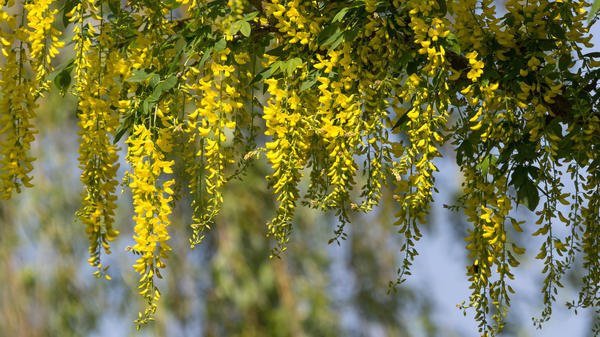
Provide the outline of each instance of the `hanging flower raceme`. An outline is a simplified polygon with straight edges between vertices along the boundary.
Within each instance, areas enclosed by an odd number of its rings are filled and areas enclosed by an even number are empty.
[[[360,118],[362,114],[359,103],[355,95],[345,94],[343,81],[331,80],[327,77],[318,77],[319,103],[317,110],[317,114],[321,119],[320,133],[326,145],[326,150],[328,157],[329,166],[327,170],[327,175],[329,182],[333,189],[323,200],[323,205],[327,208],[342,210],[350,204],[349,193],[352,187],[357,166],[354,161],[355,149],[360,140],[360,132],[362,124]],[[337,66],[337,52],[332,52],[333,63]]]
[[[386,180],[387,168],[387,158],[391,158],[387,126],[389,116],[391,111],[399,111],[400,104],[393,99],[389,99],[392,95],[392,88],[399,87],[399,79],[388,75],[389,65],[394,63],[402,53],[410,53],[410,48],[391,40],[385,26],[386,22],[379,19],[375,13],[368,16],[368,21],[364,28],[360,30],[361,37],[359,45],[346,43],[342,47],[343,56],[340,61],[341,69],[340,77],[344,82],[344,89],[357,90],[361,104],[361,132],[360,153],[366,154],[364,165],[366,173],[366,181],[362,189],[361,196],[365,198],[363,203],[350,206],[364,212],[368,212],[379,203]],[[374,11],[378,2],[374,1],[365,1],[365,10]],[[354,57],[347,51],[352,51]]]
[[[508,281],[514,278],[510,268],[519,265],[515,255],[524,253],[523,249],[513,244],[511,248],[507,246],[507,225],[512,207],[512,203],[507,190],[508,183],[505,177],[492,182],[487,181],[487,172],[480,172],[474,168],[469,169],[465,168],[464,173],[466,177],[472,178],[465,186],[465,214],[474,225],[465,239],[468,243],[467,248],[473,263],[467,270],[471,286],[472,293],[467,306],[475,308],[481,334],[502,330],[504,323],[504,319],[510,303],[508,299],[509,294],[514,292]],[[510,219],[516,230],[520,230],[520,226],[514,219]],[[486,308],[495,307],[494,314],[488,314]],[[489,168],[490,175],[495,173],[496,168]]]
[[[164,268],[168,253],[171,249],[167,242],[169,238],[168,227],[171,223],[169,217],[172,211],[171,206],[173,191],[174,179],[165,180],[160,184],[160,178],[167,174],[172,174],[173,161],[166,161],[164,151],[169,151],[172,146],[170,130],[160,129],[155,136],[145,125],[135,125],[133,133],[127,142],[129,146],[127,158],[132,168],[128,175],[130,181],[129,186],[132,192],[135,215],[133,219],[135,223],[134,232],[135,245],[129,249],[139,257],[133,267],[135,271],[141,275],[139,282],[139,291],[146,301],[146,308],[137,321],[138,326],[144,324],[151,320],[157,308],[157,303],[160,297],[160,292],[155,283],[156,278],[162,278],[160,270]]]
[[[82,172],[80,179],[86,188],[81,207],[78,213],[79,218],[86,227],[86,231],[90,242],[90,264],[98,269],[96,276],[104,275],[107,268],[102,266],[101,259],[102,251],[110,255],[110,248],[109,243],[117,237],[118,231],[114,229],[114,212],[116,208],[116,195],[118,160],[117,147],[113,142],[113,136],[119,124],[118,112],[111,105],[119,106],[118,99],[119,86],[109,79],[115,74],[113,65],[118,65],[118,61],[111,57],[107,67],[111,76],[105,77],[106,81],[99,82],[94,78],[96,74],[91,68],[87,74],[92,76],[82,80],[87,83],[94,83],[98,89],[93,91],[80,92],[78,102],[80,133],[80,154],[79,159]],[[88,61],[95,65],[100,62],[94,55],[88,55]]]
[[[309,115],[300,104],[298,93],[285,87],[281,88],[280,80],[270,79],[265,81],[267,85],[267,90],[270,95],[264,110],[263,118],[266,123],[265,135],[272,137],[272,141],[267,142],[265,146],[267,150],[266,156],[269,161],[274,172],[267,177],[280,203],[275,217],[267,226],[268,235],[274,237],[279,246],[274,250],[274,255],[286,249],[285,245],[289,240],[294,213],[299,196],[298,184],[302,176],[301,170],[305,167],[307,160],[308,138],[307,122],[304,118]]]
[[[392,146],[392,153],[400,159],[393,164],[397,181],[394,198],[400,203],[400,209],[396,215],[396,224],[406,240],[401,249],[405,256],[399,274],[398,283],[403,281],[416,254],[415,245],[422,235],[419,225],[424,223],[432,200],[435,179],[433,173],[438,170],[432,160],[441,155],[437,148],[445,142],[441,132],[445,131],[450,100],[448,92],[449,88],[446,79],[449,67],[441,40],[449,34],[444,20],[436,17],[432,18],[427,14],[438,5],[431,1],[415,2],[409,2],[411,18],[411,27],[415,35],[414,42],[422,48],[417,52],[428,57],[421,74],[414,73],[407,77],[402,87],[398,88],[398,102],[410,102],[410,107],[406,113],[406,123],[408,144],[397,143]]]
[[[59,54],[59,49],[64,46],[64,42],[60,41],[61,31],[54,27],[53,24],[59,11],[57,8],[51,9],[54,1],[50,0],[36,0],[25,3],[24,7],[27,12],[28,30],[28,41],[30,45],[30,57],[36,76],[37,87],[36,94],[40,93],[49,89],[49,81],[45,78],[53,69],[51,62]]]
[[[193,176],[190,182],[190,190],[193,199],[192,206],[194,210],[193,222],[192,247],[200,243],[204,236],[204,232],[211,227],[216,216],[219,212],[223,201],[222,188],[225,183],[225,166],[231,162],[226,153],[227,142],[231,142],[227,131],[235,129],[235,111],[243,106],[239,99],[240,95],[236,88],[240,81],[234,77],[235,67],[228,62],[231,51],[228,47],[214,53],[212,62],[208,66],[207,75],[199,78],[198,83],[188,86],[188,90],[199,96],[196,109],[188,116],[188,124],[187,129],[190,136],[189,140],[191,148],[198,147],[195,159],[188,170]],[[194,72],[198,73],[201,71],[196,68]]]
[[[74,91],[78,98],[78,112],[80,132],[79,160],[82,171],[80,179],[85,187],[81,206],[77,213],[80,220],[86,227],[89,242],[90,264],[97,269],[95,276],[110,278],[106,272],[108,267],[101,264],[101,253],[110,254],[110,243],[119,233],[114,227],[114,214],[116,207],[116,194],[118,162],[117,146],[113,142],[113,137],[119,125],[119,117],[115,107],[119,106],[120,85],[116,81],[123,63],[119,51],[109,51],[101,43],[93,44],[97,30],[90,22],[86,22],[87,15],[100,20],[98,9],[93,2],[85,1],[77,4],[69,14],[74,25],[75,56],[74,60],[75,80]]]
[[[28,176],[32,169],[33,158],[30,153],[31,145],[34,140],[35,129],[32,123],[37,106],[35,100],[35,93],[37,89],[36,82],[26,77],[26,71],[27,55],[24,38],[26,34],[26,27],[17,25],[17,16],[9,14],[3,8],[0,12],[0,42],[2,54],[0,56],[0,93],[0,198],[7,199],[11,197],[14,192],[20,192],[22,187],[31,187],[32,176]]]

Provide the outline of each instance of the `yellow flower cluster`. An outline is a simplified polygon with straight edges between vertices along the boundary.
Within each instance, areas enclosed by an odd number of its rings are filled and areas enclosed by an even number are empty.
[[[79,99],[78,106],[79,114],[80,138],[79,160],[82,171],[80,179],[86,188],[81,207],[78,213],[79,218],[86,227],[89,240],[90,257],[89,261],[91,265],[98,268],[98,276],[104,272],[100,259],[102,250],[109,255],[110,251],[109,243],[118,235],[118,231],[113,228],[117,197],[115,193],[118,182],[117,177],[118,163],[117,147],[113,142],[112,138],[119,124],[118,114],[111,105],[119,106],[118,99],[120,92],[120,86],[113,81],[113,76],[118,74],[115,68],[120,62],[120,54],[113,52],[106,61],[106,74],[101,87],[97,80],[99,66],[87,70],[84,74],[89,77],[79,79],[85,83],[94,84],[98,89],[94,91],[88,89],[79,92]],[[100,60],[91,53],[87,58],[90,64],[100,64]]]
[[[97,32],[96,28],[89,22],[86,22],[86,16],[88,15],[95,20],[100,20],[99,10],[94,1],[80,1],[68,14],[70,21],[74,24],[73,29],[73,41],[76,45],[75,50],[75,56],[74,60],[75,66],[75,77],[78,81],[79,87],[87,89],[88,83],[81,81],[86,77],[84,73],[93,66],[87,61],[87,55],[91,52],[92,44],[92,38]]]
[[[344,89],[349,91],[356,90],[360,96],[356,99],[360,101],[363,113],[360,117],[362,139],[358,147],[358,152],[367,155],[364,164],[367,176],[361,194],[365,201],[361,204],[351,206],[365,212],[370,210],[379,203],[387,172],[383,164],[386,158],[390,158],[389,148],[391,141],[388,136],[387,126],[390,111],[399,112],[402,108],[402,103],[395,99],[391,89],[399,86],[399,79],[389,75],[388,70],[390,65],[397,61],[402,54],[411,52],[411,46],[392,40],[382,20],[376,14],[370,14],[366,26],[359,31],[361,43],[353,45],[345,42],[342,47],[343,57],[341,61],[340,79],[350,79],[344,82]],[[365,4],[365,9],[369,11],[376,8],[378,2],[368,0]],[[348,50],[353,50],[355,55],[351,58]]]
[[[489,332],[502,330],[509,303],[506,297],[509,292],[514,292],[507,281],[514,278],[510,267],[516,267],[519,263],[514,254],[522,254],[524,250],[513,243],[511,251],[506,245],[507,237],[506,223],[510,220],[516,231],[522,231],[517,221],[508,216],[513,207],[508,193],[507,177],[501,177],[491,182],[487,181],[487,175],[482,175],[476,168],[464,168],[463,172],[465,176],[467,197],[464,211],[469,221],[474,224],[474,228],[469,230],[466,238],[469,257],[474,261],[472,266],[466,269],[471,284],[470,306],[476,308],[480,323],[480,332],[484,335]],[[493,326],[487,320],[487,309],[491,305],[496,309],[492,315]],[[496,168],[490,167],[490,175],[494,174]],[[499,276],[492,282],[492,274]],[[493,270],[493,266],[497,267]]]
[[[511,118],[514,115],[508,115],[508,111],[505,113],[499,113],[496,115],[493,113],[506,107],[502,105],[504,97],[497,94],[499,87],[499,83],[489,83],[485,84],[480,83],[469,85],[461,91],[468,103],[467,107],[469,111],[474,111],[468,120],[470,131],[482,131],[479,136],[483,142],[490,138],[501,137],[506,137],[509,130],[499,127],[497,123],[503,119]]]
[[[529,122],[531,139],[539,139],[542,135],[543,130],[546,126],[546,116],[553,113],[549,107],[550,104],[555,103],[554,98],[563,92],[563,85],[548,78],[539,78],[535,83],[529,84],[525,82],[518,82],[520,91],[517,96],[518,101],[517,105],[526,111],[524,115]]]
[[[409,2],[412,16],[411,27],[415,34],[415,43],[421,46],[419,53],[428,55],[425,70],[428,75],[439,80],[432,83],[416,74],[412,74],[407,78],[399,95],[400,101],[411,102],[411,106],[407,112],[408,138],[410,146],[406,148],[397,147],[393,150],[401,159],[399,169],[400,175],[408,175],[407,180],[399,182],[397,190],[402,206],[398,219],[399,223],[413,221],[410,219],[417,219],[422,222],[427,212],[427,206],[431,200],[434,181],[433,172],[438,170],[432,162],[434,158],[440,155],[437,149],[438,145],[443,143],[443,139],[440,133],[445,126],[449,99],[446,93],[448,89],[447,84],[442,78],[446,76],[448,67],[444,49],[439,43],[441,38],[447,37],[449,33],[442,18],[428,18],[424,15],[437,6],[435,2],[426,1],[422,2]]]
[[[176,0],[177,3],[183,5],[188,5],[189,8],[193,8],[197,6],[197,0]]]
[[[2,53],[0,57],[2,61],[0,71],[0,199],[7,199],[11,197],[13,192],[20,192],[22,186],[30,187],[32,178],[28,175],[32,169],[32,163],[34,159],[30,154],[31,145],[34,140],[35,130],[31,120],[35,117],[35,110],[36,106],[34,94],[36,92],[35,83],[25,77],[24,68],[27,57],[24,45],[26,35],[22,26],[17,26],[16,17],[1,9],[0,14],[0,45]]]
[[[267,226],[268,235],[273,236],[279,244],[279,248],[275,250],[275,254],[286,249],[284,245],[288,242],[296,203],[299,197],[298,184],[302,176],[301,171],[307,163],[307,151],[309,144],[308,135],[307,112],[300,103],[300,99],[296,91],[283,86],[278,79],[268,79],[264,82],[267,86],[267,91],[270,95],[264,108],[263,118],[266,124],[265,134],[274,138],[265,144],[267,151],[266,156],[275,171],[267,177],[280,204],[275,217]]]
[[[475,229],[469,231],[469,234],[465,240],[468,242],[467,247],[470,257],[474,259],[479,267],[478,271],[469,271],[470,275],[476,283],[480,283],[483,286],[487,286],[491,275],[491,268],[495,263],[499,266],[503,265],[506,237],[505,223],[509,213],[512,208],[512,203],[507,194],[506,188],[507,184],[506,178],[502,178],[498,183],[491,184],[479,181],[476,186],[469,186],[469,189],[478,190],[469,198],[465,212],[469,220],[476,224]],[[468,172],[467,175],[472,174],[480,174],[477,172]],[[492,200],[492,204],[488,203]]]
[[[316,112],[321,124],[319,130],[325,144],[329,166],[327,170],[328,183],[334,188],[323,200],[323,205],[329,208],[342,208],[349,203],[348,191],[354,183],[353,178],[357,169],[354,159],[355,150],[361,139],[362,123],[360,119],[362,113],[361,104],[356,95],[347,93],[355,80],[355,75],[351,74],[351,61],[349,48],[343,48],[340,52],[332,50],[314,67],[323,71],[323,76],[317,78],[318,84],[318,104]],[[338,79],[331,79],[325,76],[330,76],[334,68],[343,75]]]
[[[312,48],[316,48],[318,46],[315,38],[321,29],[320,24],[322,20],[317,17],[311,17],[306,15],[311,9],[312,2],[297,0],[284,1],[276,0],[272,0],[264,4],[265,12],[268,16],[274,17],[277,21],[275,27],[281,32],[287,35],[287,42],[293,44],[307,45]]]
[[[404,255],[397,282],[402,282],[416,254],[415,245],[421,236],[419,225],[425,222],[434,187],[434,172],[438,169],[433,163],[434,159],[440,155],[438,148],[444,142],[442,134],[445,128],[449,105],[448,88],[446,81],[449,66],[445,57],[445,50],[441,44],[442,40],[448,36],[445,19],[440,17],[431,17],[430,13],[438,6],[436,1],[408,1],[407,4],[411,18],[410,28],[414,33],[414,43],[421,47],[417,52],[428,57],[423,66],[423,73],[411,73],[398,88],[394,102],[399,103],[410,104],[408,109],[395,108],[394,111],[404,112],[401,118],[406,118],[406,133],[408,145],[401,141],[393,144],[390,151],[399,160],[393,163],[392,173],[396,176],[394,198],[399,203],[400,208],[396,215],[395,225],[399,227],[399,231],[406,238],[400,250]]]
[[[160,129],[155,136],[144,124],[134,126],[133,133],[127,142],[129,146],[127,158],[133,169],[128,175],[131,180],[129,184],[132,192],[135,215],[133,219],[135,223],[134,232],[135,245],[130,249],[139,256],[133,267],[136,272],[140,274],[139,287],[140,294],[146,299],[147,305],[144,314],[140,313],[137,323],[142,324],[146,323],[156,311],[160,293],[155,284],[155,277],[162,278],[160,270],[165,267],[165,261],[171,248],[167,242],[169,238],[168,227],[170,223],[169,215],[172,213],[171,204],[175,179],[166,180],[159,186],[159,179],[166,174],[172,174],[173,161],[166,161],[164,152],[169,152],[172,145],[171,140],[171,132],[167,129]]]
[[[414,32],[414,42],[421,47],[418,51],[419,54],[427,55],[428,60],[428,64],[426,68],[427,73],[431,76],[439,72],[439,69],[444,67],[446,50],[442,47],[440,38],[445,38],[448,36],[449,32],[446,27],[445,19],[441,18],[435,17],[429,22],[424,18],[415,15],[411,21],[411,27]]]
[[[30,58],[36,74],[36,80],[39,86],[37,93],[47,90],[49,86],[48,82],[45,78],[48,73],[53,69],[51,63],[54,57],[59,54],[59,48],[64,47],[64,42],[58,40],[62,32],[52,26],[59,10],[50,8],[54,1],[50,0],[35,0],[25,3],[24,7],[27,12],[27,18],[29,30],[27,30],[30,47]]]
[[[80,179],[85,188],[81,207],[77,213],[79,219],[86,227],[89,243],[90,265],[97,268],[95,275],[110,278],[106,273],[107,267],[103,267],[101,260],[102,252],[110,254],[110,243],[119,233],[114,227],[114,214],[116,207],[116,195],[118,160],[117,147],[111,139],[119,125],[119,117],[113,106],[119,106],[120,84],[115,81],[119,77],[124,61],[118,51],[107,52],[105,57],[101,45],[92,46],[92,39],[97,30],[90,24],[84,22],[86,16],[98,17],[97,8],[93,2],[79,2],[70,13],[71,20],[74,24],[75,58],[75,80],[74,91],[78,98],[78,112],[80,132],[79,163],[82,171]]]
[[[467,58],[470,66],[470,70],[467,74],[467,78],[474,82],[476,82],[483,72],[484,64],[484,63],[476,57],[478,57],[478,53],[477,51],[473,51],[471,52],[466,54],[466,58]]]
[[[493,5],[493,1],[485,0],[481,1],[475,0],[464,0],[462,1],[448,1],[449,11],[453,13],[458,18],[462,18],[459,20],[455,20],[453,27],[453,31],[456,35],[457,39],[461,43],[461,47],[467,50],[471,49],[476,50],[481,50],[483,47],[481,42],[484,32],[484,28],[479,20],[481,20],[479,16],[474,15],[476,9],[479,10],[479,5],[483,10],[481,17],[485,18],[489,10],[491,5]]]
[[[239,81],[234,75],[235,69],[230,60],[230,49],[226,48],[217,52],[213,56],[206,75],[198,78],[198,82],[186,86],[185,90],[191,95],[198,95],[199,99],[196,109],[188,115],[188,124],[186,128],[191,148],[199,147],[194,162],[188,169],[190,174],[200,176],[191,180],[190,187],[193,197],[194,218],[192,242],[192,246],[200,243],[204,235],[204,231],[211,227],[215,217],[219,212],[223,201],[221,190],[225,182],[225,166],[229,161],[225,153],[226,146],[231,139],[230,133],[236,126],[234,119],[235,111],[243,107],[239,99],[240,95],[237,89]],[[194,77],[200,73],[199,69],[192,68],[187,76]]]

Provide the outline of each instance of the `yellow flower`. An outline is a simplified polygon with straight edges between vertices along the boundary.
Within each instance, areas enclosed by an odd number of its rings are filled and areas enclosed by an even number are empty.
[[[533,71],[536,71],[539,66],[541,65],[541,61],[534,56],[530,58],[527,63],[528,67]]]
[[[466,56],[470,65],[470,70],[467,74],[467,78],[473,81],[474,82],[476,82],[478,78],[482,75],[484,66],[484,64],[482,61],[478,60],[478,53],[477,51],[473,51],[471,52],[466,54]]]

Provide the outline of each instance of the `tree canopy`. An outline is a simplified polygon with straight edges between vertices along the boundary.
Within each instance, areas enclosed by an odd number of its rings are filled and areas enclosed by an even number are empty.
[[[52,87],[77,98],[82,204],[77,214],[89,238],[90,264],[97,268],[96,276],[110,278],[101,256],[110,253],[110,244],[118,234],[114,219],[119,181],[130,188],[133,197],[135,244],[128,249],[139,257],[133,268],[139,275],[139,291],[148,303],[136,322],[143,325],[154,316],[161,293],[154,283],[168,263],[171,215],[177,200],[189,201],[192,208],[190,245],[199,245],[223,206],[223,186],[233,179],[242,179],[251,162],[265,158],[272,169],[266,177],[278,207],[265,232],[273,241],[272,256],[281,256],[289,241],[298,204],[336,213],[340,224],[332,241],[341,240],[353,213],[371,211],[380,204],[383,191],[391,189],[397,210],[393,220],[404,242],[398,249],[404,257],[394,287],[407,278],[435,190],[436,160],[445,148],[453,149],[463,177],[463,195],[449,208],[464,212],[471,225],[465,245],[472,262],[465,270],[473,292],[462,308],[473,309],[483,337],[501,332],[513,290],[510,284],[524,249],[517,244],[523,226],[538,226],[533,235],[545,238],[537,256],[545,263],[542,291],[545,307],[538,324],[548,319],[565,271],[578,262],[583,266],[578,297],[568,304],[571,308],[590,308],[600,315],[600,90],[600,53],[582,51],[591,47],[589,31],[599,17],[587,11],[590,3],[570,0],[506,1],[501,6],[490,0],[346,0],[342,1],[258,0],[134,0],[123,3],[118,0],[4,0],[0,18],[0,197],[7,199],[31,185],[34,160],[30,152],[36,131],[36,110]],[[536,224],[527,224],[514,214],[520,205],[536,213]],[[116,174],[123,159],[130,165],[124,178]],[[127,147],[126,158],[120,158],[119,146]]]

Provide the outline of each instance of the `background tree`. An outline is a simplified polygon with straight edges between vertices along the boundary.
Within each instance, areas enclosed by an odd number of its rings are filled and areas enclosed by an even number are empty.
[[[599,209],[597,148],[600,123],[598,112],[598,53],[583,53],[582,46],[591,47],[589,30],[598,17],[587,14],[585,1],[506,1],[501,15],[492,1],[242,1],[130,1],[42,1],[4,1],[0,18],[2,55],[0,192],[6,199],[30,184],[33,158],[30,151],[35,132],[34,119],[37,104],[53,82],[59,90],[75,94],[80,132],[79,160],[85,192],[77,215],[87,229],[91,265],[97,268],[96,275],[110,278],[102,259],[119,233],[114,226],[119,164],[118,141],[125,140],[129,167],[123,182],[131,188],[134,213],[134,244],[128,249],[138,257],[133,267],[140,276],[138,289],[147,303],[137,322],[142,325],[153,317],[161,294],[157,286],[170,253],[172,211],[177,199],[189,198],[192,210],[191,246],[198,245],[215,222],[224,202],[224,185],[243,175],[252,160],[264,155],[272,169],[266,177],[279,205],[266,231],[276,242],[270,253],[277,257],[287,249],[297,204],[302,203],[317,209],[334,212],[341,224],[333,241],[345,238],[344,226],[355,212],[370,212],[389,188],[398,206],[394,221],[404,241],[398,246],[403,256],[396,283],[402,283],[410,271],[435,187],[435,162],[443,144],[453,144],[464,179],[464,194],[452,208],[464,211],[472,225],[466,237],[471,262],[467,273],[473,292],[464,308],[473,308],[482,336],[499,332],[510,303],[511,279],[524,249],[515,243],[524,223],[514,216],[513,208],[522,204],[538,215],[536,235],[546,238],[537,257],[545,262],[543,289],[545,308],[539,324],[548,319],[563,275],[580,258],[584,267],[579,295],[569,306],[598,309],[599,260],[598,239]],[[72,59],[55,68],[53,60],[66,46],[62,27],[72,31]],[[567,235],[556,234],[561,227],[567,227]],[[308,179],[308,187],[301,192],[303,178]],[[563,211],[558,204],[571,206]]]

